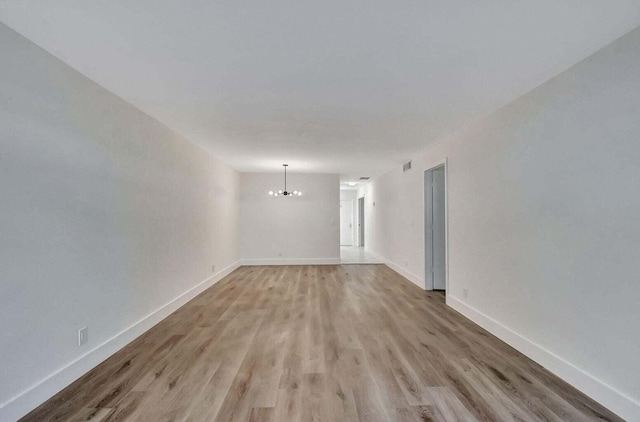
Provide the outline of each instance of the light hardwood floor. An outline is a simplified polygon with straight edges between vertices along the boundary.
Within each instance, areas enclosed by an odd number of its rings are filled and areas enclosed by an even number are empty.
[[[342,266],[243,267],[203,293],[23,419],[27,421],[313,421],[511,421],[558,421],[619,420],[616,416],[445,305],[443,294],[423,291],[382,265],[346,265]]]

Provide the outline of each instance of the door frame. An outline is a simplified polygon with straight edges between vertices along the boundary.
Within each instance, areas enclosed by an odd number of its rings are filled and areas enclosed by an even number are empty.
[[[422,182],[423,187],[422,191],[423,199],[423,217],[424,221],[423,242],[422,242],[424,249],[424,269],[423,273],[424,277],[425,290],[433,290],[433,279],[427,276],[427,263],[426,256],[427,250],[426,246],[427,236],[426,211],[426,201],[427,199],[425,193],[426,189],[425,182],[425,173],[440,167],[444,167],[444,197],[445,219],[444,225],[445,237],[445,294],[447,299],[449,295],[449,218],[448,195],[448,157],[445,157],[444,159],[427,168],[423,172]]]

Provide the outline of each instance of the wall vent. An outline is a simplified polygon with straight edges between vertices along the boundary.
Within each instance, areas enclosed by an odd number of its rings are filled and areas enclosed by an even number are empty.
[[[403,165],[403,172],[405,172],[411,169],[412,162],[410,161],[409,161]]]
[[[371,178],[369,177],[360,177],[359,180],[368,180]]]

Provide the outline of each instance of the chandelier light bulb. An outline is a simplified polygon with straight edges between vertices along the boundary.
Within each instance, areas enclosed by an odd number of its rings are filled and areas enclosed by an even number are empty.
[[[273,196],[274,192],[273,191],[269,191],[268,194],[271,196]]]

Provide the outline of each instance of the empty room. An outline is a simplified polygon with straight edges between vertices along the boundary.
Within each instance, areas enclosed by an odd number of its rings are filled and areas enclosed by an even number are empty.
[[[0,422],[227,421],[640,421],[640,3],[636,0],[357,1],[77,0],[0,0]]]

